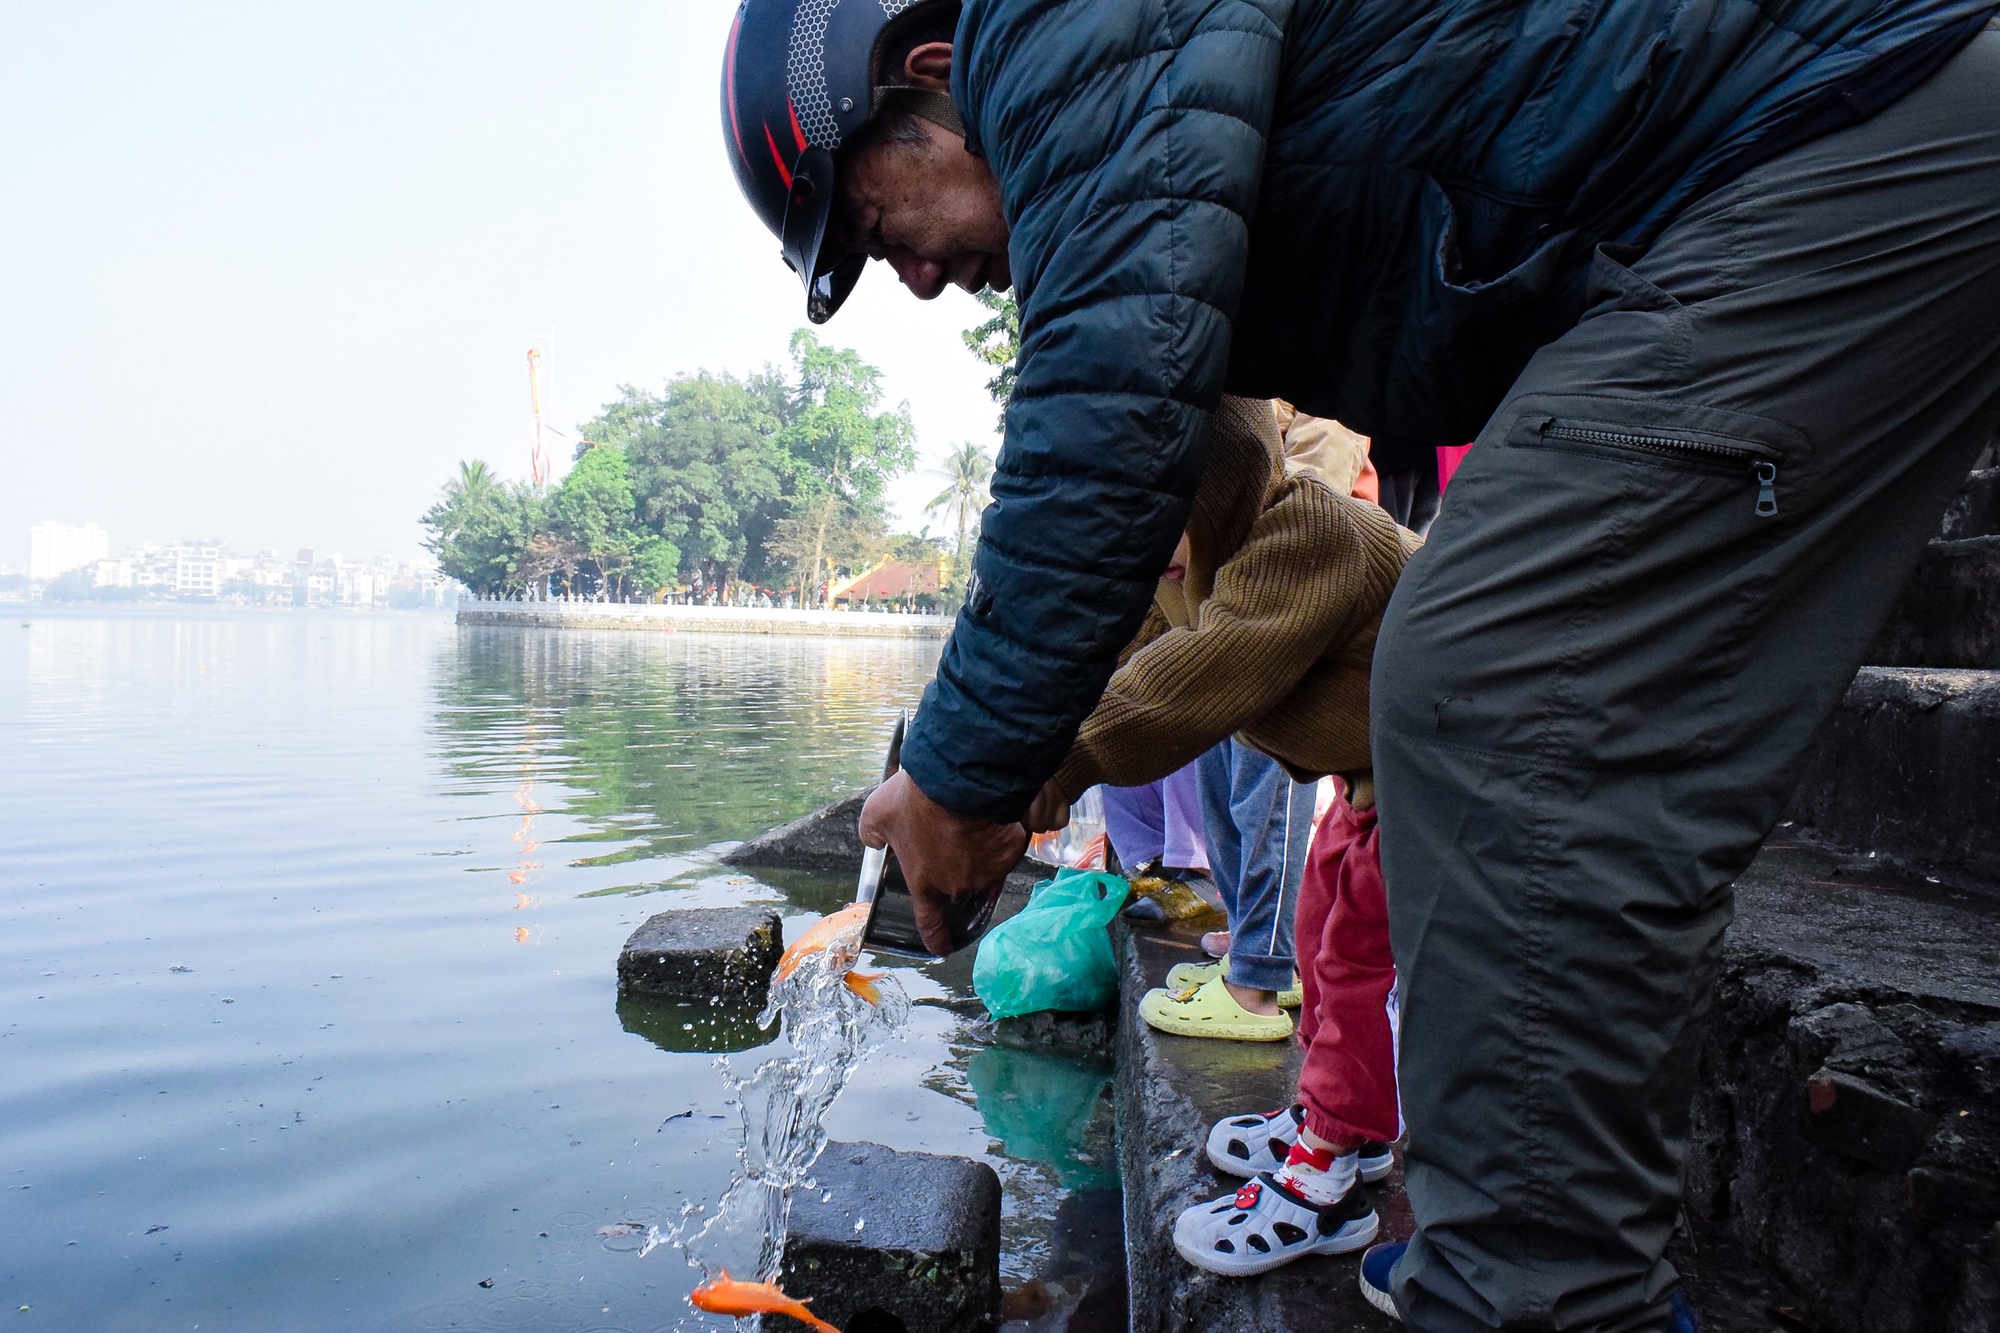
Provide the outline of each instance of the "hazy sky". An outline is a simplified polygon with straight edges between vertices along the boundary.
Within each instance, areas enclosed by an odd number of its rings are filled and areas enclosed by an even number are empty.
[[[555,332],[555,418],[566,427],[591,416],[621,383],[655,386],[671,372],[703,366],[741,371],[783,357],[789,332],[804,322],[800,289],[734,185],[720,142],[717,79],[732,0],[594,0],[568,5],[404,0],[399,3],[0,3],[0,169],[5,181],[0,236],[0,562],[23,563],[28,524],[44,519],[105,524],[115,550],[140,541],[212,535],[240,549],[313,545],[324,551],[416,553],[419,515],[460,458],[484,457],[512,477],[528,471],[527,347]],[[823,337],[861,350],[916,414],[926,466],[959,438],[993,439],[985,372],[956,337],[979,311],[962,293],[919,304],[878,264]],[[898,506],[911,521],[938,483],[919,477],[901,487]]]

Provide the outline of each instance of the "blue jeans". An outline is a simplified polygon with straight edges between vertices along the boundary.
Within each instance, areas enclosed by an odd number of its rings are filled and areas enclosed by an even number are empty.
[[[1275,760],[1232,738],[1219,743],[1197,760],[1211,873],[1223,898],[1231,932],[1229,978],[1237,985],[1280,992],[1291,985],[1295,964],[1294,921],[1297,897],[1312,831],[1315,791],[1313,785],[1294,783]]]

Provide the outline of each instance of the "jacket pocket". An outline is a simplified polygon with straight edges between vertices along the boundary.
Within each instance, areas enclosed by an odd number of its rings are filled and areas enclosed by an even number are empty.
[[[1679,470],[1742,478],[1754,495],[1753,515],[1762,518],[1778,514],[1779,465],[1784,459],[1779,448],[1757,441],[1687,428],[1642,428],[1624,424],[1549,415],[1528,415],[1518,421],[1508,441],[1513,445],[1611,457]]]

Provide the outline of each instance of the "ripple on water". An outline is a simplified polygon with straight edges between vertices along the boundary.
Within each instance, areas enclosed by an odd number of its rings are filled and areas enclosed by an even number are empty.
[[[687,882],[703,904],[783,898],[760,881],[714,870],[714,845],[749,836],[873,779],[888,718],[915,702],[934,669],[938,644],[463,630],[432,618],[181,612],[62,617],[35,610],[30,630],[0,642],[0,884],[8,1079],[0,1082],[0,1159],[37,1162],[37,1213],[0,1210],[0,1247],[11,1272],[76,1293],[75,1327],[166,1326],[191,1305],[227,1306],[243,1327],[296,1327],[335,1307],[353,1328],[468,1328],[527,1307],[552,1327],[677,1326],[695,1272],[664,1255],[637,1262],[603,1225],[662,1222],[680,1197],[714,1199],[729,1183],[735,1143],[705,1119],[653,1133],[671,1110],[723,1104],[711,1054],[668,1051],[623,1027],[612,966],[625,936],[658,902],[617,896],[634,887]],[[903,1146],[982,1153],[976,1114],[948,1101],[912,1123],[903,1114],[932,1092],[866,1068],[848,1094],[856,1123]],[[168,1219],[201,1253],[136,1253],[128,1273],[63,1241]],[[910,1042],[913,1063],[954,1061],[943,1020]],[[785,881],[793,907],[820,912],[847,886]]]

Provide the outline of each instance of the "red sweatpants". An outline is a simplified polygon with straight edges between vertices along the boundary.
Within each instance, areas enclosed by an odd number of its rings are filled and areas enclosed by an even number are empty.
[[[1296,915],[1296,948],[1304,998],[1297,1031],[1307,1053],[1299,1087],[1308,1129],[1321,1138],[1343,1146],[1362,1140],[1392,1142],[1400,1135],[1394,1044],[1385,1002],[1395,981],[1375,809],[1356,810],[1342,797],[1328,810],[1316,832],[1301,885]]]

